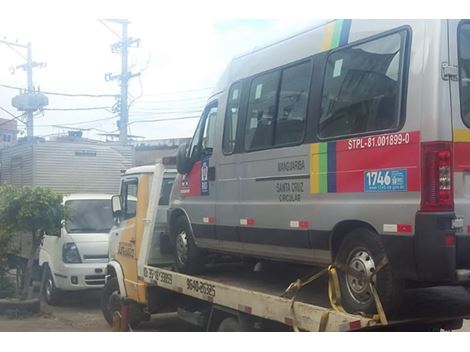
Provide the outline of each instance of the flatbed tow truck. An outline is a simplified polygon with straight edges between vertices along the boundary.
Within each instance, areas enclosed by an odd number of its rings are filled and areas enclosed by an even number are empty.
[[[130,227],[135,231],[129,234],[128,223],[120,221],[121,231],[115,232],[119,242],[113,254],[111,248],[107,273],[107,283],[103,292],[102,303],[103,314],[115,331],[128,331],[153,314],[177,312],[178,317],[207,331],[432,331],[461,329],[464,318],[470,318],[470,293],[460,286],[451,296],[448,291],[455,288],[436,287],[410,290],[398,312],[392,317],[386,317],[382,310],[379,297],[374,294],[379,314],[372,316],[346,313],[341,307],[334,266],[326,269],[282,263],[260,262],[251,265],[231,258],[218,258],[213,264],[208,264],[203,275],[187,275],[175,271],[171,255],[165,248],[165,235],[162,228],[167,208],[161,202],[164,185],[169,171],[162,162],[123,177],[138,178],[137,204],[135,218]],[[113,204],[113,210],[122,211],[121,205]]]

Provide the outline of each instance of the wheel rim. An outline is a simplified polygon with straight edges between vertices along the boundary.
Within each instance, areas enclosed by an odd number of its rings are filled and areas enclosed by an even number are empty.
[[[186,263],[188,256],[188,244],[187,235],[185,231],[186,230],[182,230],[177,234],[176,241],[176,252],[178,261],[182,264]]]
[[[108,301],[108,309],[110,313],[110,317],[112,321],[114,314],[116,311],[120,312],[120,295],[119,290],[114,290],[110,295]]]
[[[346,283],[350,295],[357,303],[364,304],[368,303],[372,297],[368,283],[370,281],[375,282],[375,277],[373,276],[376,270],[375,263],[370,253],[366,250],[362,248],[357,248],[351,252],[347,262],[348,267],[362,274],[364,274],[367,280],[357,278],[357,277],[350,273],[346,273]]]
[[[49,302],[50,301],[52,294],[52,289],[53,285],[52,278],[49,278],[46,282],[46,286],[45,290],[46,294],[46,298]]]

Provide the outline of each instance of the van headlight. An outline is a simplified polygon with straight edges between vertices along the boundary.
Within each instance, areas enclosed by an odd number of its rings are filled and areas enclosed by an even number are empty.
[[[76,244],[72,242],[68,243],[63,244],[63,262],[66,263],[82,263]]]

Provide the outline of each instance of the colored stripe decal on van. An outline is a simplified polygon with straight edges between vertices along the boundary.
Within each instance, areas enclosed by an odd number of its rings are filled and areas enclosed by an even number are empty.
[[[336,192],[336,142],[331,142],[329,143],[320,143],[312,144],[310,148],[310,155],[311,161],[310,166],[311,178],[310,176],[311,193],[319,193]]]
[[[350,30],[351,26],[351,20],[349,19],[344,20],[340,19],[333,22],[328,23],[326,27],[326,34],[323,42],[322,49],[324,51],[333,49],[339,46],[345,45],[348,43]]]
[[[328,172],[327,176],[328,188],[328,192],[336,192],[336,144],[335,142],[331,142],[329,143],[328,144],[327,150],[328,164]]]
[[[453,132],[454,142],[470,142],[470,130],[468,129],[454,129]]]

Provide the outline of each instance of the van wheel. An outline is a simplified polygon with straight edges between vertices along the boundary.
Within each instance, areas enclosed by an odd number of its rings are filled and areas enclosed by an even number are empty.
[[[59,289],[56,288],[52,274],[50,269],[48,265],[47,265],[45,269],[46,270],[46,274],[44,292],[44,298],[48,304],[53,306],[58,305],[61,297],[62,293]]]
[[[187,274],[197,274],[203,272],[204,262],[202,251],[196,247],[188,220],[185,216],[181,216],[176,219],[175,226],[175,257],[176,267],[178,271]]]
[[[391,313],[400,303],[402,296],[402,291],[403,285],[401,281],[396,280],[393,276],[390,264],[385,265],[374,277],[373,275],[379,262],[386,254],[382,244],[377,234],[370,230],[365,228],[360,228],[354,230],[347,235],[341,244],[336,259],[336,263],[355,270],[365,275],[373,281],[384,309],[387,313]],[[353,275],[342,270],[338,270],[339,281],[342,299],[343,308],[350,313],[357,313],[361,312],[369,314],[377,313],[376,305],[366,280],[360,279]]]

